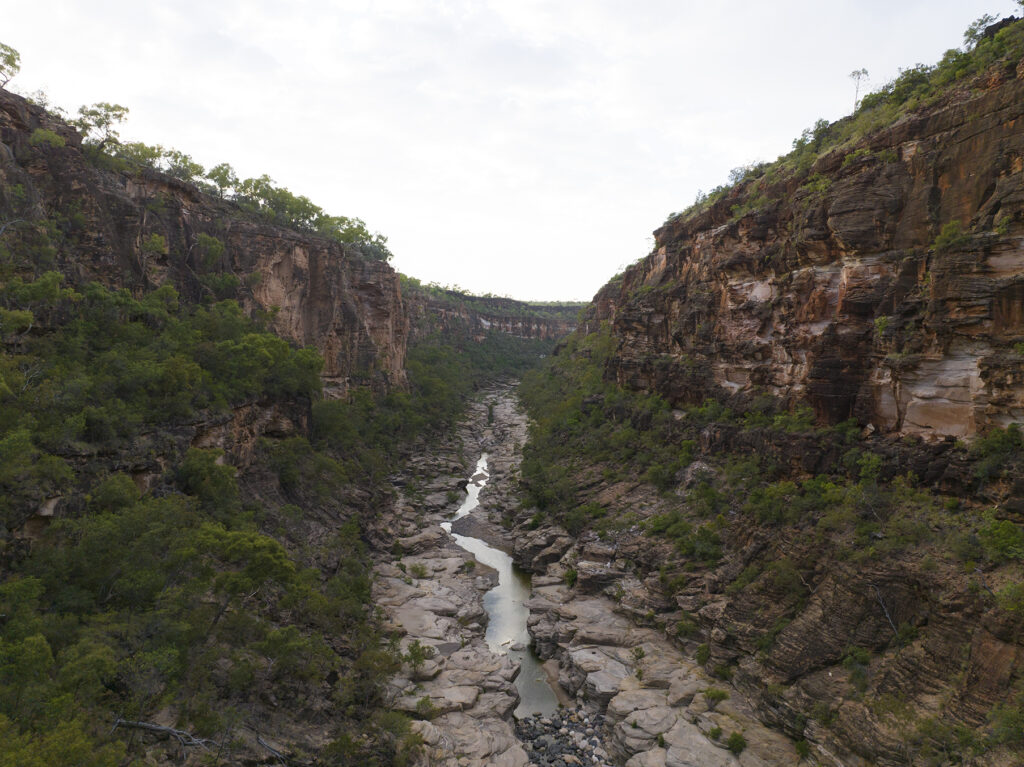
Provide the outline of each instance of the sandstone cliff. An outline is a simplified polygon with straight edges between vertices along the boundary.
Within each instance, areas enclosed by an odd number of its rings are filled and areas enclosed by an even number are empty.
[[[470,295],[447,289],[409,285],[404,292],[411,320],[411,338],[421,338],[435,332],[459,331],[468,333],[478,339],[494,331],[520,338],[553,341],[560,339],[575,329],[578,314],[583,304],[533,304],[506,298]]]
[[[821,123],[798,140],[794,153],[772,164],[747,169],[738,185],[721,189],[657,229],[654,251],[606,285],[542,375],[526,377],[520,390],[534,420],[523,458],[524,508],[503,520],[514,525],[517,559],[536,573],[561,577],[558,606],[539,605],[531,625],[541,654],[558,657],[571,687],[614,664],[573,658],[583,627],[564,605],[597,596],[612,598],[616,613],[671,639],[759,722],[787,735],[803,761],[840,767],[964,764],[998,766],[1021,763],[1024,698],[1021,584],[1024,561],[1024,444],[1018,426],[1024,419],[1024,26],[1007,23],[998,46],[946,57],[969,75],[942,68],[909,70],[901,86],[922,87],[920,101],[900,93],[833,125]],[[658,752],[652,726],[665,721],[664,681],[650,679],[583,684],[584,696],[613,711],[628,700],[631,722],[616,742],[632,765],[673,763],[673,737],[660,733],[670,754]],[[683,714],[723,751],[699,706]]]
[[[385,262],[364,260],[334,240],[269,224],[242,212],[236,205],[158,172],[127,173],[99,168],[86,159],[77,131],[25,100],[0,89],[0,184],[12,219],[20,219],[19,235],[35,238],[38,254],[34,269],[57,268],[74,283],[95,281],[136,292],[170,282],[188,299],[197,300],[224,285],[238,287],[229,293],[250,310],[268,312],[272,329],[297,345],[315,347],[325,359],[323,374],[326,395],[341,396],[354,384],[382,389],[405,383],[404,360],[408,326],[397,275]],[[199,235],[217,238],[223,246],[223,253],[204,253]],[[32,140],[40,129],[54,132],[65,143]]]
[[[808,172],[783,165],[734,188],[705,209],[672,218],[655,232],[655,250],[598,293],[588,323],[609,321],[620,345],[608,373],[626,387],[661,393],[674,403],[699,401],[708,396],[744,398],[763,393],[812,405],[822,423],[836,423],[850,418],[886,434],[969,438],[988,427],[1024,420],[1024,229],[1024,65],[1013,60],[886,127],[820,155]]]

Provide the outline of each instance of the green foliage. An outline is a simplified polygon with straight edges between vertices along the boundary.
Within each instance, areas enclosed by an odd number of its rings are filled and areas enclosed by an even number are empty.
[[[871,655],[869,650],[860,647],[852,646],[847,649],[846,654],[842,662],[843,667],[849,672],[849,678],[850,682],[858,691],[862,692],[867,689],[868,678],[867,673],[870,662]]]
[[[84,144],[100,153],[109,145],[116,145],[120,143],[119,135],[115,127],[126,119],[129,112],[128,108],[120,105],[103,102],[99,102],[89,106],[81,106],[78,111],[79,118],[71,123],[84,135]]]
[[[0,760],[0,767],[53,767],[57,765],[74,765],[78,767],[116,767],[124,762],[125,746],[121,743],[105,743],[90,732],[88,724],[80,718],[54,722],[52,729],[40,732],[20,731],[17,725],[0,713],[0,740],[3,744]]]
[[[997,564],[1012,560],[1024,561],[1024,527],[1007,519],[998,520],[989,516],[985,524],[980,527],[978,535],[982,544],[985,558],[989,561]]]
[[[615,344],[607,329],[582,338],[570,337],[567,346],[541,370],[523,376],[519,391],[533,418],[529,440],[523,454],[522,481],[527,503],[575,528],[589,521],[578,509],[575,487],[578,469],[600,462],[614,466],[624,475],[643,476],[663,490],[672,486],[677,471],[692,460],[694,442],[684,441],[667,404],[661,398],[624,391],[602,380],[602,369]]]
[[[117,473],[102,480],[94,489],[89,499],[90,510],[102,512],[106,511],[115,512],[131,507],[140,500],[141,494],[134,481],[127,474]]]
[[[410,386],[408,392],[394,389],[381,398],[364,389],[354,391],[347,401],[325,400],[313,404],[313,444],[329,448],[337,455],[350,476],[385,477],[392,469],[391,461],[416,437],[448,426],[463,412],[467,399],[482,383],[502,375],[514,374],[535,365],[551,346],[549,342],[520,339],[496,331],[478,341],[470,337],[432,335],[409,347],[406,364]]]
[[[993,17],[983,16],[965,32],[964,49],[950,49],[935,66],[920,64],[901,70],[895,79],[859,100],[852,115],[832,124],[820,119],[793,141],[792,151],[773,162],[747,166],[730,172],[729,181],[706,194],[699,191],[695,203],[682,213],[669,215],[669,222],[678,217],[696,215],[722,200],[730,200],[732,213],[742,213],[771,202],[771,197],[779,193],[771,187],[772,178],[787,170],[798,178],[808,173],[818,158],[831,150],[849,146],[878,130],[886,128],[910,110],[936,102],[952,88],[1000,63],[1015,66],[1024,53],[1024,23],[1013,23],[992,36],[984,36],[985,28]],[[898,158],[891,151],[872,154],[865,147],[846,153],[844,166],[865,159],[893,162]],[[807,195],[805,205],[813,204],[826,189],[820,189]],[[860,70],[850,74],[856,78]]]
[[[809,743],[805,739],[801,739],[794,742],[794,747],[800,759],[807,759],[810,755],[811,751]]]
[[[964,232],[961,224],[959,220],[953,220],[948,222],[944,225],[932,244],[933,248],[939,251],[952,250],[960,247],[970,241],[970,235]]]
[[[717,740],[721,737],[722,733],[722,728],[719,726],[713,726],[708,732],[708,737],[713,740]]]
[[[68,289],[57,272],[43,272],[34,280],[4,275],[0,290],[4,334],[22,333],[0,353],[0,546],[46,503],[60,498],[58,517],[30,548],[6,549],[0,588],[0,725],[3,764],[121,764],[136,758],[128,729],[110,730],[111,716],[149,720],[170,709],[179,727],[219,739],[268,693],[295,711],[315,700],[342,730],[361,733],[354,741],[338,736],[336,751],[365,764],[407,762],[417,742],[405,717],[384,713],[383,680],[398,671],[400,659],[382,638],[371,604],[370,560],[345,497],[354,493],[353,478],[373,488],[349,456],[331,457],[301,438],[262,440],[253,455],[251,472],[280,481],[268,496],[293,501],[274,508],[251,498],[220,451],[187,447],[195,423],[251,401],[307,399],[319,391],[321,359],[311,350],[297,350],[251,321],[234,301],[188,307],[169,285],[139,296],[94,285]],[[482,369],[451,364],[454,354],[412,351],[414,391],[398,413],[390,413],[366,394],[365,433],[353,436],[354,454],[378,451],[373,434],[396,428],[392,448],[420,433],[398,420],[407,413],[427,414],[416,428],[455,416]],[[303,539],[310,508],[328,514],[337,533],[319,544]],[[113,467],[160,465],[167,467],[163,477],[150,475],[157,495],[143,494],[132,478]],[[492,371],[504,364],[503,346],[484,343],[472,358]],[[199,258],[215,257],[219,242],[201,239]],[[321,680],[337,678],[328,698]]]
[[[34,442],[31,430],[23,427],[13,429],[0,437],[0,523],[9,528],[19,527],[29,515],[35,512],[45,499],[58,496],[69,486],[73,477],[72,471],[65,461],[40,449]]]
[[[709,687],[704,692],[705,697],[709,709],[714,710],[718,704],[727,699],[729,695],[727,691],[723,689],[714,687]]]
[[[164,153],[164,158],[167,164],[166,173],[175,178],[188,182],[193,182],[195,179],[204,177],[205,170],[201,164],[197,163],[188,155],[179,151],[171,149]]]
[[[1018,616],[1024,616],[1024,584],[1020,583],[1014,583],[1004,587],[996,594],[998,605],[1005,611]]]
[[[213,179],[219,188],[226,188],[229,183],[235,190],[234,200],[244,209],[279,225],[319,234],[349,246],[350,251],[369,260],[389,260],[393,256],[387,246],[387,238],[378,233],[371,234],[362,219],[330,215],[306,197],[295,195],[285,188],[276,186],[274,180],[265,174],[257,178],[250,178],[238,181],[229,166],[225,167],[217,166],[217,172]]]
[[[399,278],[403,295],[415,295],[421,297],[426,303],[454,308],[468,312],[473,312],[484,315],[498,315],[506,317],[513,317],[574,320],[587,304],[580,302],[525,302],[492,294],[476,295],[456,286],[443,286],[436,283],[425,284],[415,278],[400,273]]]
[[[422,696],[417,702],[415,708],[417,718],[427,720],[429,720],[437,716],[438,712],[437,708],[432,702],[429,696]]]
[[[712,671],[713,676],[714,676],[725,681],[731,681],[735,672],[734,666],[722,663],[724,664],[717,664]]]
[[[428,645],[423,645],[418,639],[414,639],[408,646],[405,654],[402,659],[408,663],[415,670],[420,668],[426,661],[434,656],[435,652],[434,648]]]
[[[165,237],[157,233],[152,233],[141,242],[141,248],[142,252],[151,255],[159,255],[167,253],[167,243]]]
[[[1019,693],[1010,701],[998,704],[992,711],[990,717],[992,728],[991,740],[995,743],[1019,747],[1024,746],[1024,694]]]
[[[0,43],[0,87],[5,87],[8,82],[20,72],[20,55],[18,51],[6,44]]]
[[[731,594],[735,594],[749,586],[761,573],[761,567],[759,563],[753,563],[745,568],[735,580],[726,587],[726,593]]]
[[[676,623],[676,632],[677,636],[684,638],[692,637],[699,633],[699,626],[692,616],[686,615]]]
[[[697,649],[695,656],[696,662],[700,665],[704,665],[708,660],[710,656],[710,648],[708,644],[700,644]]]
[[[225,250],[223,242],[217,238],[203,233],[199,233],[196,240],[195,247],[197,251],[197,260],[203,269],[210,270],[216,267],[224,256]]]
[[[571,588],[575,586],[578,579],[578,571],[572,567],[568,567],[564,574],[564,578],[567,585]]]
[[[63,287],[51,272],[28,284],[14,278],[0,289],[0,303],[33,314],[36,325],[47,325],[49,333],[29,336],[16,359],[0,358],[0,372],[15,398],[8,397],[0,423],[0,439],[27,419],[31,419],[35,447],[46,450],[72,442],[103,444],[124,440],[144,425],[167,423],[207,408],[224,410],[228,405],[263,396],[307,396],[319,390],[320,358],[311,350],[294,350],[284,341],[257,328],[232,301],[203,308],[182,308],[174,290],[166,285],[138,299],[98,286],[86,286],[81,294]]]
[[[219,196],[224,197],[228,190],[236,188],[239,183],[238,176],[230,164],[226,163],[220,163],[209,170],[206,175],[206,178],[213,182],[217,189]]]
[[[297,195],[278,185],[267,175],[240,180],[232,167],[226,163],[216,165],[208,171],[185,152],[138,142],[121,142],[117,127],[128,117],[129,109],[117,104],[100,102],[78,108],[78,118],[70,122],[84,137],[83,144],[90,159],[102,167],[117,171],[137,172],[149,169],[160,171],[172,177],[224,198],[231,189],[234,202],[243,210],[279,225],[323,236],[345,245],[347,253],[369,260],[390,260],[392,254],[387,245],[387,238],[379,233],[371,233],[362,219],[328,214],[305,196]],[[0,79],[0,87],[17,71],[18,53],[0,43]],[[43,142],[63,146],[63,139],[49,130],[39,129],[32,137],[33,146]]]
[[[729,751],[738,756],[747,747],[747,742],[744,736],[740,732],[732,731],[726,741],[726,745]]]
[[[975,460],[974,473],[981,483],[1003,476],[1010,466],[1019,466],[1024,460],[1024,435],[1019,424],[1014,423],[1005,429],[995,428],[976,440],[971,446],[970,454]]]
[[[261,330],[232,302],[202,307],[183,307],[169,286],[138,297],[90,284],[77,291],[65,288],[57,274],[44,274],[34,281],[13,278],[0,285],[0,301],[8,312],[30,312],[37,329],[0,355],[0,375],[5,383],[0,418],[0,509],[3,540],[49,499],[61,497],[85,513],[58,520],[0,579],[0,699],[6,751],[20,764],[35,764],[35,754],[51,763],[109,764],[123,761],[126,730],[109,731],[112,711],[145,720],[168,706],[175,707],[182,727],[198,733],[219,733],[257,688],[281,684],[273,694],[297,707],[298,681],[348,669],[336,690],[337,721],[365,720],[382,705],[380,682],[397,667],[392,654],[384,649],[370,610],[369,562],[356,525],[342,525],[329,546],[341,562],[329,579],[307,571],[283,545],[253,525],[273,513],[242,503],[235,472],[214,449],[177,452],[172,432],[203,411],[222,410],[251,398],[305,397],[319,390],[320,358]],[[157,449],[181,493],[165,483],[158,498],[142,494],[128,475],[79,472],[54,452],[69,453],[77,456],[115,455],[146,463]],[[299,439],[279,468],[308,494],[319,490],[333,504],[341,483],[338,465]],[[356,747],[386,753],[413,747],[406,734],[396,739],[382,727]],[[294,507],[282,509],[274,528],[301,520]],[[272,464],[279,452],[263,443],[255,458]],[[47,756],[66,745],[69,763]],[[332,649],[323,636],[345,637]]]
[[[980,41],[984,39],[984,31],[997,20],[997,17],[986,13],[974,21],[965,31],[963,36],[964,48],[970,50],[976,47]]]
[[[37,128],[32,133],[29,140],[30,145],[36,147],[44,144],[52,148],[60,148],[66,145],[65,139],[54,131],[42,128]]]
[[[235,469],[231,466],[223,463],[223,451],[216,449],[205,449],[189,448],[178,470],[178,482],[184,492],[197,498],[206,510],[215,514],[222,510],[232,511],[237,508],[239,501],[238,489],[235,479]]]

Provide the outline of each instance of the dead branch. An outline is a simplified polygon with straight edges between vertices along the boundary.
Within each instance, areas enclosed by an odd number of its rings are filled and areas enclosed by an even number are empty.
[[[876,596],[876,598],[882,609],[895,634],[900,634],[883,600],[879,589],[875,584],[871,584]]]
[[[3,222],[3,224],[0,224],[0,236],[2,236],[7,229],[15,224],[24,223],[24,219],[15,219]]]
[[[218,742],[203,738],[198,738],[187,732],[149,722],[126,720],[119,717],[115,720],[113,730],[120,726],[133,729],[138,729],[172,737],[177,740],[184,753],[187,748],[198,747],[208,751],[211,746],[219,746]]]
[[[981,567],[976,567],[974,572],[978,577],[979,583],[992,597],[996,597],[995,593],[987,584],[984,578],[984,575]]]
[[[287,761],[284,755],[280,752],[272,747],[263,740],[261,736],[257,735],[256,738],[258,744],[262,746],[275,757],[277,758],[282,765],[287,765]]]
[[[255,734],[257,743],[268,751],[278,760],[280,764],[287,767],[288,762],[286,756],[281,752],[271,746],[265,741],[263,740],[259,730],[254,724],[248,723],[244,726]]]

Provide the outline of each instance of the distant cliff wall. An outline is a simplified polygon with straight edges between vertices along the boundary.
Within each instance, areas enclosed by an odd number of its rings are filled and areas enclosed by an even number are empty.
[[[419,289],[414,287],[405,292],[412,327],[411,336],[415,339],[434,333],[457,330],[479,337],[494,331],[525,339],[558,340],[575,329],[581,304],[535,304],[506,298],[475,296],[452,291],[433,288]]]

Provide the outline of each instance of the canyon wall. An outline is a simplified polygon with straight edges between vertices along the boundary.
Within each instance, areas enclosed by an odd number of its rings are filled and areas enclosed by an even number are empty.
[[[989,427],[1024,420],[1024,96],[1024,63],[992,70],[985,79],[946,94],[937,104],[908,114],[854,144],[849,143],[819,156],[808,174],[782,170],[737,186],[712,204],[672,218],[656,231],[654,251],[600,291],[586,320],[590,330],[607,321],[620,345],[607,373],[626,387],[660,393],[676,404],[713,396],[742,400],[765,394],[812,405],[822,424],[851,419],[885,434],[968,438]]]
[[[520,338],[552,341],[562,338],[575,329],[581,304],[533,304],[505,298],[467,295],[456,291],[434,288],[411,288],[405,292],[411,323],[411,335],[415,340],[437,332],[459,331],[468,333],[479,340],[492,330]]]
[[[326,396],[343,396],[351,386],[369,386],[381,390],[405,384],[404,363],[408,324],[397,273],[384,262],[365,260],[331,239],[270,224],[195,186],[154,171],[131,173],[100,168],[86,159],[77,131],[25,100],[0,89],[0,186],[11,199],[3,200],[15,213],[20,234],[38,239],[36,271],[55,267],[74,285],[94,281],[138,293],[169,282],[189,301],[231,294],[251,313],[264,312],[273,330],[296,345],[315,347],[325,360],[323,375]],[[223,245],[223,253],[206,253],[199,235],[217,238]],[[65,143],[37,139],[40,131],[51,131]]]

